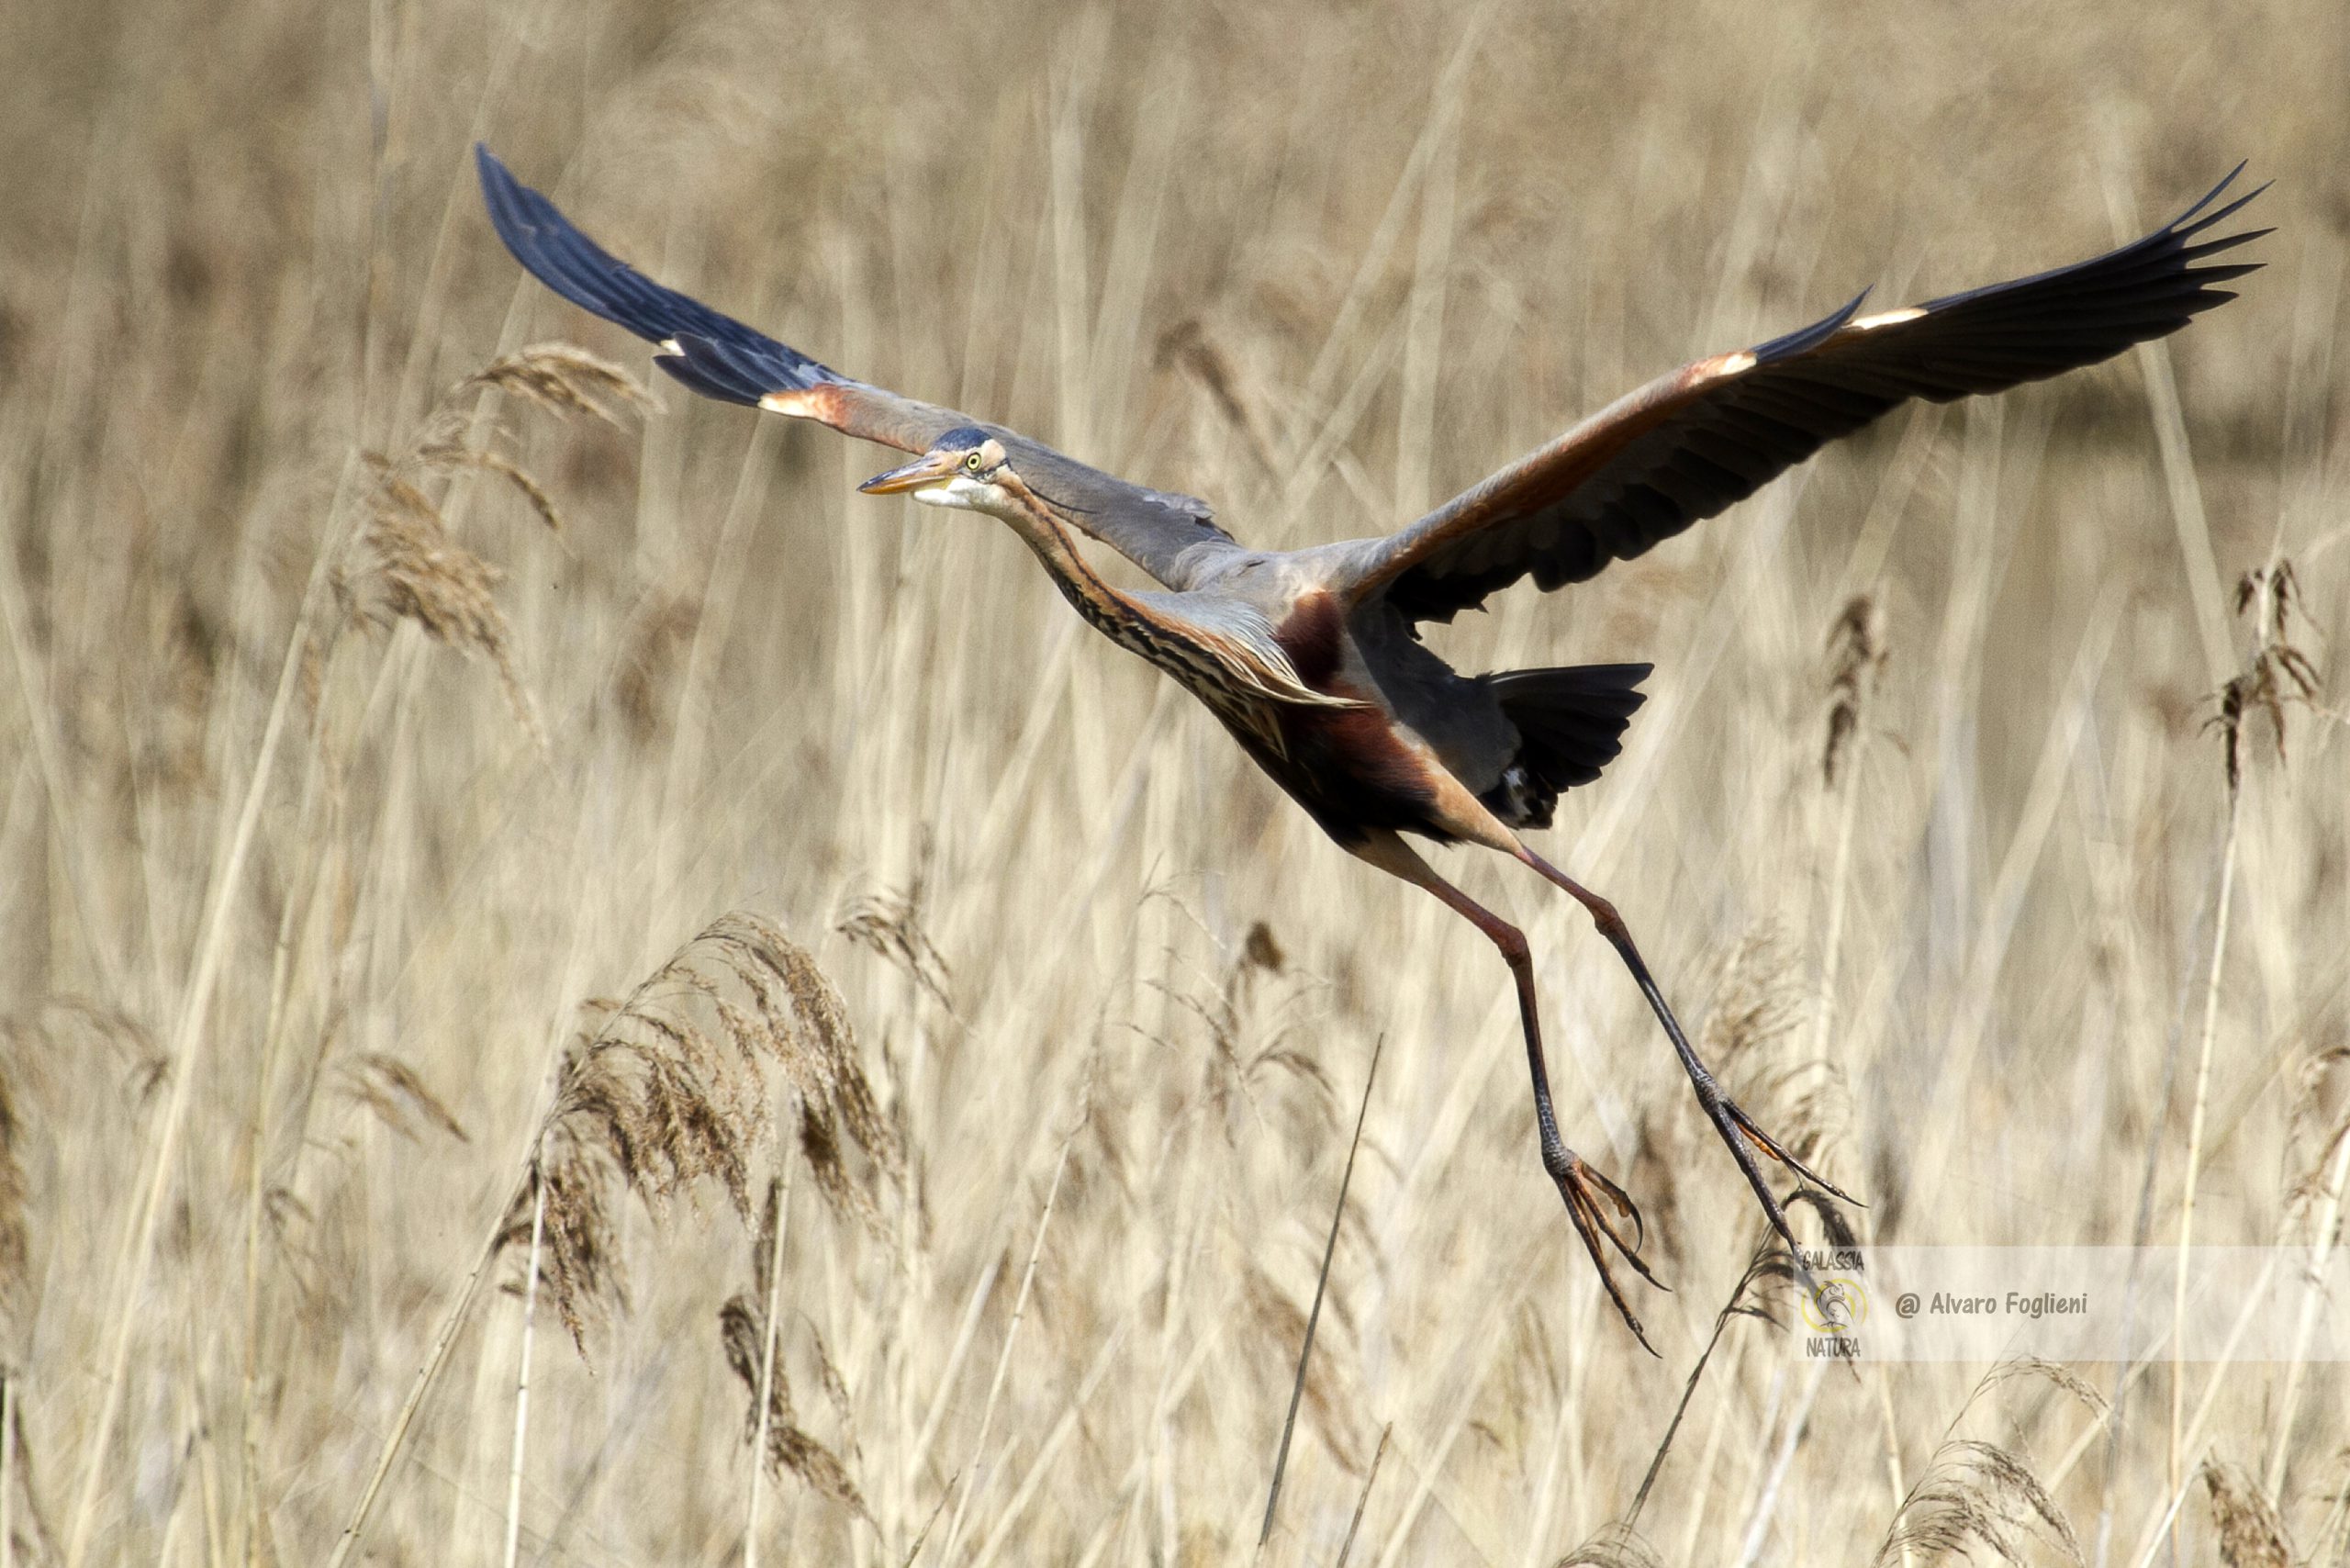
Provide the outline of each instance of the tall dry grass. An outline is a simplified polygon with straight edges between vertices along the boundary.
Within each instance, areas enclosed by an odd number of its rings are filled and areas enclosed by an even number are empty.
[[[1657,1362],[1610,1316],[1538,1169],[1506,983],[1472,931],[1337,855],[1172,689],[1080,627],[1002,531],[854,497],[877,454],[605,375],[641,352],[523,280],[480,218],[466,150],[481,135],[623,252],[857,373],[1006,419],[1148,482],[1211,495],[1243,538],[1281,546],[1390,527],[1659,368],[1801,321],[1869,280],[1908,298],[2063,261],[2156,219],[2249,156],[2277,232],[2243,298],[2163,347],[1996,403],[1906,416],[1589,589],[1511,599],[1440,642],[1465,667],[1651,657],[1661,668],[1621,762],[1567,804],[1547,853],[1613,897],[1758,1115],[1869,1198],[1863,1236],[1903,1243],[2168,1240],[2198,1240],[2334,1246],[2349,1173],[2350,810],[2339,651],[2350,641],[2350,434],[2341,397],[2350,21],[2337,6],[1683,6],[1041,8],[960,15],[920,6],[96,4],[1,9],[0,337],[0,1562],[1213,1562],[1251,1560],[1374,1041],[1384,1037],[1264,1562],[1702,1563],[2350,1562],[2350,1390],[2335,1364],[1824,1371],[1792,1358],[1752,1208],[1604,943],[1530,879],[1459,865],[1537,941],[1571,1137],[1642,1201],[1673,1295],[1643,1300]]]

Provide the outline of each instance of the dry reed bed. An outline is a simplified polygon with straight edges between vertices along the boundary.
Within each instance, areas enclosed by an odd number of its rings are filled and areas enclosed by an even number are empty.
[[[1660,1365],[1608,1320],[1532,1163],[1506,987],[1471,933],[1338,857],[1170,689],[1089,639],[998,533],[852,497],[874,454],[626,382],[637,352],[523,284],[479,220],[464,153],[480,133],[621,248],[856,371],[994,412],[1153,481],[1211,494],[1243,536],[1281,545],[1388,526],[1667,363],[1772,330],[1874,277],[1897,299],[2065,259],[2184,200],[2240,155],[2271,176],[2269,270],[2171,347],[1995,404],[1903,419],[1590,591],[1513,603],[1444,640],[1468,666],[1649,656],[1662,668],[1621,764],[1564,812],[1554,856],[1615,897],[1748,1101],[1871,1198],[1862,1233],[1903,1241],[2295,1241],[2339,1231],[2350,1017],[2350,820],[2337,658],[2350,630],[2342,343],[2344,17],[2294,0],[2216,37],[2197,8],[1580,10],[1493,7],[1479,32],[1404,10],[1056,8],[947,25],[927,8],[293,6],[14,8],[0,267],[0,1554],[28,1562],[316,1561],[379,1478],[357,1561],[773,1561],[1193,1562],[1249,1557],[1372,1042],[1385,1036],[1268,1562],[2350,1562],[2338,1366],[1810,1369],[1750,1306],[1782,1306],[1737,1186],[1604,948],[1540,890],[1476,869],[1544,955],[1563,1114],[1646,1207],[1675,1295],[1647,1304]]]

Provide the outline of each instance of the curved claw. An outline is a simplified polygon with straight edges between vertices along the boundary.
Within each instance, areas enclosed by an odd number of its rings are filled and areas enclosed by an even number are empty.
[[[1604,1215],[1595,1215],[1611,1242],[1642,1277],[1661,1288],[1666,1288],[1651,1273],[1638,1254],[1645,1243],[1645,1221],[1634,1203],[1612,1180],[1570,1153],[1570,1172],[1580,1186],[1594,1187],[1615,1207],[1620,1217],[1629,1221],[1636,1234],[1628,1246]]]
[[[1644,1240],[1644,1225],[1637,1206],[1614,1182],[1569,1151],[1561,1167],[1550,1172],[1612,1304],[1643,1349],[1658,1356],[1614,1277],[1600,1239],[1603,1236],[1644,1281],[1660,1289],[1669,1290],[1641,1260],[1638,1249]],[[1635,1237],[1628,1244],[1600,1204],[1602,1197],[1633,1226]]]

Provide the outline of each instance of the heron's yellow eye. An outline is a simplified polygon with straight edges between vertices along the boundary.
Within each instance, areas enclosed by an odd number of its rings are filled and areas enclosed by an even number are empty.
[[[980,472],[983,465],[981,454],[975,449],[966,456],[964,467],[975,476]]]

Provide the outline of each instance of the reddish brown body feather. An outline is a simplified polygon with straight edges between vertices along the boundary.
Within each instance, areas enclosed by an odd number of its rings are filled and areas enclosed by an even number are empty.
[[[1328,683],[1336,678],[1343,656],[1344,615],[1334,594],[1318,588],[1298,598],[1286,619],[1275,631],[1275,638],[1301,678],[1309,687],[1326,691]]]
[[[1435,820],[1440,787],[1428,755],[1406,744],[1376,692],[1360,689],[1342,677],[1345,627],[1337,599],[1326,591],[1303,597],[1276,632],[1276,639],[1305,685],[1324,694],[1355,699],[1365,705],[1339,710],[1281,704],[1276,716],[1282,745],[1279,752],[1236,726],[1227,726],[1251,756],[1334,839],[1343,845],[1359,844],[1379,831],[1410,831],[1447,842],[1454,837]]]

